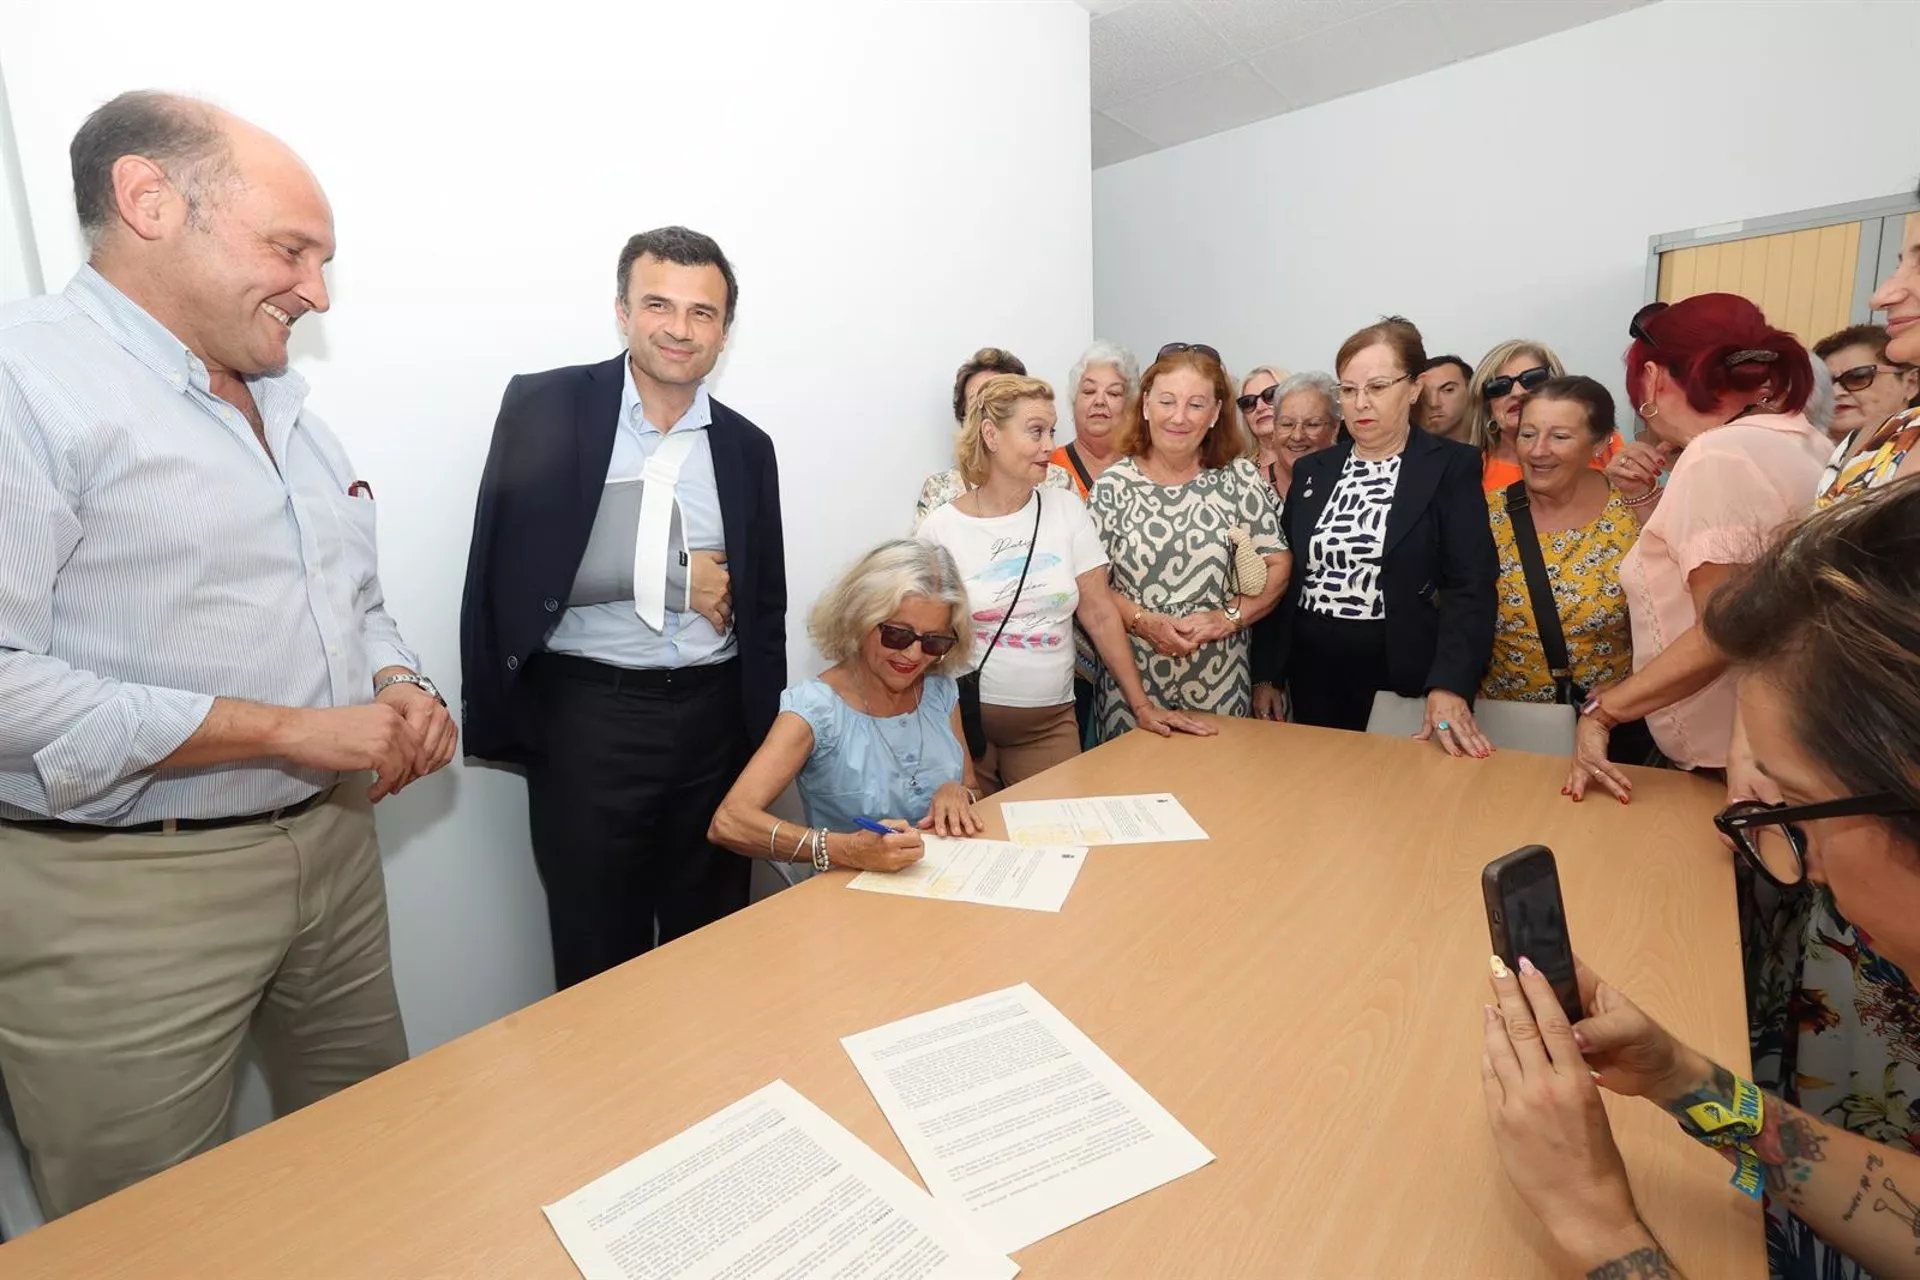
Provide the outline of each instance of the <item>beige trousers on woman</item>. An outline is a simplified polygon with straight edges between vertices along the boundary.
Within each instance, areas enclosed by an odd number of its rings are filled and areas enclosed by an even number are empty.
[[[0,1072],[47,1216],[64,1214],[207,1150],[225,1137],[242,1039],[251,1027],[280,1113],[289,1112],[405,1060],[407,1048],[392,978],[383,873],[364,781],[349,778],[326,803],[284,821],[170,835],[49,832],[0,824]]]
[[[1074,705],[1070,702],[1055,707],[1013,707],[982,704],[982,722],[989,745],[985,758],[977,763],[976,771],[985,791],[990,792],[1011,786],[1079,755],[1080,745]]]

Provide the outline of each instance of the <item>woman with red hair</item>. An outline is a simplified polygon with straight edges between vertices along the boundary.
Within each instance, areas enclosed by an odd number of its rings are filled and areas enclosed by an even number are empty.
[[[1626,804],[1632,783],[1606,756],[1612,727],[1644,717],[1666,761],[1685,769],[1724,772],[1734,725],[1735,693],[1725,660],[1697,625],[1707,602],[1734,567],[1757,560],[1780,525],[1806,511],[1832,446],[1801,414],[1813,387],[1810,357],[1797,338],[1769,324],[1754,303],[1732,294],[1715,293],[1643,308],[1628,326],[1627,387],[1665,462],[1676,459],[1664,491],[1648,477],[1637,486],[1615,469],[1625,502],[1643,518],[1641,535],[1620,566],[1632,624],[1635,670],[1627,679],[1592,691],[1581,710],[1573,764],[1564,790],[1578,801],[1593,781]]]

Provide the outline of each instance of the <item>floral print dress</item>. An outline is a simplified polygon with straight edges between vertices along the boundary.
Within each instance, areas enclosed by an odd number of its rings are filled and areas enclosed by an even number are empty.
[[[1754,997],[1754,1062],[1757,1081],[1810,1114],[1880,1143],[1920,1152],[1920,993],[1902,968],[1879,954],[1840,913],[1826,888],[1811,884],[1798,894],[1784,896],[1767,917]],[[1822,480],[1816,508],[1824,508],[1892,482],[1907,453],[1920,446],[1920,408],[1891,418],[1856,449],[1853,436],[1841,445]],[[1869,1272],[1819,1239],[1808,1225],[1769,1201],[1767,1229],[1770,1271],[1789,1280],[1867,1280]]]

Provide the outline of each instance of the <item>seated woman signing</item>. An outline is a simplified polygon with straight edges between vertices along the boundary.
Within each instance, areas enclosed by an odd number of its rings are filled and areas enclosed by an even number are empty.
[[[971,633],[965,587],[948,552],[924,541],[904,539],[882,543],[821,596],[810,619],[810,632],[821,653],[837,665],[786,690],[770,733],[721,804],[708,833],[710,841],[745,856],[811,863],[816,870],[843,868],[893,872],[921,859],[923,831],[957,837],[977,835],[983,828],[972,807],[978,795],[971,762],[963,746],[956,685],[948,672],[966,669]],[[774,817],[767,807],[796,780],[807,815],[804,828]],[[864,821],[890,828],[886,835],[866,828]]]

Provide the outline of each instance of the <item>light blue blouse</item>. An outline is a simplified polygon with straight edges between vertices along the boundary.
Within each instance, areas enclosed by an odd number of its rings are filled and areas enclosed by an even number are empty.
[[[929,813],[933,796],[941,785],[964,780],[964,750],[950,724],[959,693],[952,678],[927,676],[917,710],[891,718],[872,717],[852,707],[821,679],[810,679],[785,690],[779,708],[804,718],[814,733],[814,748],[796,780],[810,825],[836,831],[853,831],[855,815],[918,821]]]

